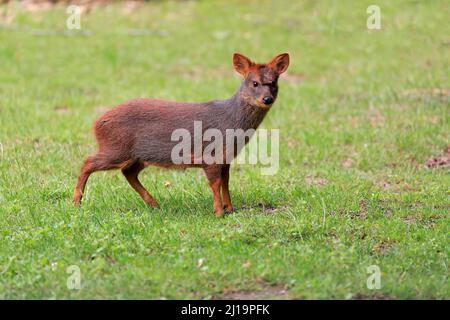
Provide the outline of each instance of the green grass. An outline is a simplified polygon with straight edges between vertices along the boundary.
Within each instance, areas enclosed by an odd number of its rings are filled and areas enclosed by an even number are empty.
[[[449,144],[449,4],[445,1],[377,1],[382,13],[382,30],[370,31],[366,29],[366,7],[374,1],[255,1],[151,2],[128,14],[120,4],[82,14],[82,30],[67,31],[65,7],[29,13],[13,6],[14,20],[7,22],[3,14],[0,30],[0,281],[0,298],[76,299],[83,298],[219,298],[228,292],[265,290],[269,285],[286,286],[290,299],[381,297],[449,299],[449,170],[424,168],[425,161]],[[191,102],[230,97],[241,81],[231,67],[231,54],[237,50],[262,63],[284,50],[291,53],[291,65],[286,76],[281,76],[279,99],[263,123],[265,128],[280,128],[280,169],[275,176],[262,176],[257,166],[232,167],[231,192],[237,212],[223,219],[214,218],[211,193],[200,170],[170,171],[148,167],[140,178],[160,203],[160,209],[148,209],[118,171],[96,173],[90,179],[82,208],[73,208],[71,195],[83,158],[96,149],[90,126],[103,109],[139,95]],[[367,266],[378,265],[381,270],[381,290],[369,290],[366,286]],[[81,290],[67,290],[67,266],[78,265],[81,271]]]

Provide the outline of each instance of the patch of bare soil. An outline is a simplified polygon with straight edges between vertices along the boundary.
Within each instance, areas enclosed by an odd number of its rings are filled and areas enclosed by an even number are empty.
[[[21,1],[21,7],[25,10],[32,12],[43,11],[50,10],[55,5],[54,1],[38,0],[25,0]]]
[[[287,142],[288,148],[291,149],[292,149],[298,145],[298,141],[294,139],[288,139]]]
[[[371,126],[374,128],[378,127],[382,127],[386,121],[386,117],[383,114],[380,108],[377,108],[373,106],[370,106],[368,111],[367,112],[367,116]]]
[[[55,6],[60,5],[68,6],[71,5],[76,5],[80,8],[82,13],[89,13],[93,9],[100,6],[105,6],[109,4],[116,2],[112,0],[22,0],[20,3],[20,8],[26,11],[33,12],[45,11],[53,9]],[[136,10],[141,6],[144,1],[142,0],[127,0],[122,2],[123,7],[122,11],[127,14],[132,12]],[[12,1],[4,1],[4,2],[8,3],[12,3]],[[3,2],[3,1],[0,1],[0,5]]]
[[[344,215],[351,219],[358,219],[365,220],[367,217],[367,204],[366,200],[362,199],[361,199],[358,204],[359,207],[358,210],[354,211],[353,210],[349,211],[345,209],[340,209],[337,211],[332,211],[331,213],[332,217],[334,215]]]
[[[438,214],[426,217],[410,215],[404,218],[403,219],[406,224],[410,226],[416,224],[421,226],[422,227],[430,228],[434,228],[436,224],[437,220],[444,219],[445,215],[439,216],[441,215],[436,215]]]
[[[101,4],[106,4],[107,1],[98,0],[92,1],[94,0],[88,0],[68,1],[46,0],[20,0],[21,9],[31,12],[47,11],[53,9],[57,5],[78,5],[82,12],[89,11],[94,5]]]
[[[403,94],[408,95],[413,95],[411,96],[418,95],[425,95],[444,96],[450,96],[450,88],[411,88],[413,89],[408,89],[404,91],[403,90]]]
[[[353,297],[354,300],[396,300],[396,298],[394,297],[388,296],[381,293],[376,293],[372,295],[370,295],[358,293],[354,296]]]
[[[69,112],[69,108],[66,106],[56,106],[54,109],[56,113],[60,114],[64,114]]]
[[[313,174],[308,174],[305,178],[305,182],[310,186],[314,186],[319,187],[324,186],[328,184],[328,181],[324,178],[319,177]]]
[[[389,250],[393,247],[393,243],[389,240],[383,240],[377,243],[372,247],[372,251],[377,254],[379,255],[383,255],[387,254]]]
[[[354,163],[353,159],[352,158],[348,158],[344,160],[341,163],[341,165],[342,167],[347,169],[353,167]]]
[[[95,107],[94,110],[97,113],[104,113],[109,110],[113,108],[110,106],[97,106],[99,107]]]
[[[15,13],[13,9],[13,5],[10,1],[10,3],[3,5],[5,6],[0,7],[0,24],[7,25],[13,24],[12,23],[15,17]],[[3,4],[0,0],[0,5]]]
[[[423,227],[429,228],[433,228],[438,220],[443,219],[446,215],[446,211],[450,210],[450,205],[425,205],[421,202],[409,203],[405,203],[401,201],[396,201],[383,199],[379,201],[379,208],[382,209],[386,217],[389,218],[393,217],[395,209],[392,209],[400,204],[405,207],[411,210],[413,212],[407,216],[402,218],[405,223],[409,226],[417,224]],[[434,214],[430,216],[425,217],[421,215],[414,212],[415,211],[421,211],[425,208],[432,208],[432,209],[445,211],[445,214]],[[382,244],[380,248],[384,247]]]
[[[358,217],[361,219],[366,219],[367,215],[367,202],[363,199],[362,198],[359,202],[359,206]]]
[[[450,88],[410,88],[412,89],[405,90],[401,93],[403,96],[411,101],[438,101],[441,103],[448,103],[450,100]]]
[[[379,181],[375,184],[381,189],[390,191],[394,193],[408,192],[417,191],[418,189],[412,186],[408,183],[404,181],[392,181],[394,182],[383,180],[384,181]]]
[[[143,2],[144,1],[123,1],[123,7],[122,11],[127,14],[131,13],[139,8]]]
[[[405,223],[409,225],[411,225],[417,222],[417,218],[415,216],[409,215],[411,216],[406,216],[408,217],[404,218]]]
[[[425,164],[426,166],[427,167],[431,169],[450,168],[450,145],[448,145],[443,151],[442,155],[432,157],[427,160]]]
[[[285,285],[265,285],[261,290],[255,291],[235,291],[225,292],[220,295],[213,297],[214,300],[263,300],[270,299],[281,300],[285,300],[290,299],[288,291]]]

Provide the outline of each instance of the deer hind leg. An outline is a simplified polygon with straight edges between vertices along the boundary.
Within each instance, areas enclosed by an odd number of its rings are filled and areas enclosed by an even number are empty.
[[[86,184],[89,177],[93,172],[113,169],[118,167],[119,165],[113,161],[108,157],[104,154],[98,153],[97,154],[89,156],[86,158],[79,174],[74,192],[73,201],[75,205],[79,205],[81,202],[85,187]]]
[[[224,207],[227,213],[231,213],[233,211],[233,207],[229,191],[229,175],[230,165],[228,164],[222,167],[221,175],[222,181],[222,192]]]
[[[145,168],[144,164],[140,162],[135,162],[130,166],[122,169],[122,172],[127,180],[131,186],[141,197],[145,203],[153,207],[158,207],[158,203],[149,193],[140,182],[138,178],[139,173]]]
[[[211,165],[204,167],[204,170],[213,194],[215,215],[220,218],[223,214],[221,194],[222,178],[222,166],[218,165]]]

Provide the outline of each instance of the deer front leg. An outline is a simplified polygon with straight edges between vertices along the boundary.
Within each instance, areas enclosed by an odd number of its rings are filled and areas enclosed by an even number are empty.
[[[222,165],[212,165],[204,167],[204,171],[208,180],[211,189],[213,194],[214,204],[214,209],[216,217],[221,217],[223,214],[221,194],[222,178]]]
[[[227,213],[231,213],[233,211],[233,207],[229,191],[229,174],[230,166],[229,164],[222,166],[222,192],[224,207]]]

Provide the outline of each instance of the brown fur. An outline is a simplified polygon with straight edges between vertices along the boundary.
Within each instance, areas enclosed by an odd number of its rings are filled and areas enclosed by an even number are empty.
[[[265,105],[261,100],[269,95],[275,101],[278,91],[277,81],[279,75],[287,69],[290,57],[286,54],[277,55],[268,64],[255,64],[243,55],[235,54],[232,59],[235,69],[245,77],[238,91],[228,100],[215,100],[203,103],[184,103],[152,99],[137,99],[126,102],[105,113],[96,120],[93,127],[98,146],[97,153],[87,157],[81,170],[74,193],[74,204],[80,204],[86,183],[91,173],[102,170],[120,169],[129,183],[149,206],[157,207],[157,202],[142,185],[138,179],[138,174],[148,165],[167,167],[200,167],[204,170],[213,194],[215,214],[220,217],[224,206],[227,212],[233,211],[229,190],[229,164],[189,164],[175,165],[171,159],[171,150],[179,142],[171,140],[171,135],[174,130],[181,128],[187,129],[193,137],[193,121],[202,121],[203,132],[210,128],[217,128],[225,135],[225,129],[256,129],[264,118],[271,105]],[[222,206],[221,190],[223,198]],[[224,150],[228,147],[223,145]]]

